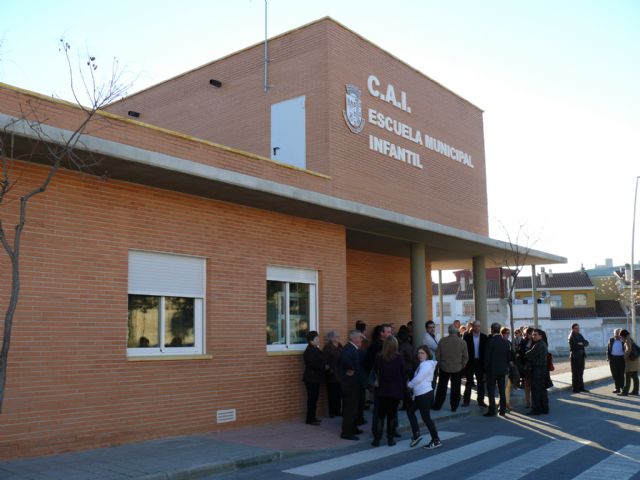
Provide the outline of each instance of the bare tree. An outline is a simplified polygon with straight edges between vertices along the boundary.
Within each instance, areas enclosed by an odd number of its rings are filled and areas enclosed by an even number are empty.
[[[504,253],[503,264],[508,272],[507,280],[507,301],[509,312],[509,320],[512,342],[514,337],[514,331],[513,298],[517,280],[527,262],[530,253],[535,242],[531,238],[530,234],[527,232],[525,224],[520,224],[515,234],[515,237],[511,235],[506,227],[501,224],[505,234],[507,246]],[[532,282],[536,280],[532,277]]]
[[[24,228],[27,222],[29,202],[38,195],[45,193],[56,174],[62,167],[93,173],[92,169],[98,164],[82,150],[82,138],[88,126],[100,120],[107,121],[98,114],[103,107],[124,95],[128,86],[122,80],[123,74],[114,58],[110,74],[104,81],[97,78],[98,66],[95,56],[87,55],[76,67],[70,55],[71,47],[65,40],[60,39],[60,50],[65,58],[72,95],[82,114],[75,128],[61,140],[52,138],[46,129],[47,114],[39,108],[40,102],[28,100],[21,106],[21,115],[7,122],[0,133],[0,159],[1,163],[0,194],[0,243],[9,260],[11,267],[11,276],[9,300],[4,319],[2,349],[0,353],[0,414],[2,411],[13,322],[20,295],[20,257]],[[15,164],[17,160],[34,161],[37,155],[38,162],[45,162],[49,168],[37,186],[21,193],[16,188],[21,179]],[[34,141],[27,155],[15,155],[15,133],[16,128],[31,131]],[[87,104],[83,104],[81,97]]]
[[[594,282],[597,293],[606,299],[615,300],[620,303],[624,310],[626,315],[626,326],[627,330],[631,330],[630,322],[631,310],[640,305],[640,279],[634,278],[634,290],[632,299],[630,284],[630,276],[626,274],[617,275],[613,274],[610,276]]]

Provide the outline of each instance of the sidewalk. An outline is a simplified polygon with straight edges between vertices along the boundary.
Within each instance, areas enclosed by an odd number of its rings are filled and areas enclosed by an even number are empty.
[[[144,480],[195,479],[222,472],[273,461],[311,451],[341,448],[360,443],[368,444],[371,439],[366,424],[360,442],[339,439],[341,417],[332,419],[324,418],[320,427],[313,427],[300,422],[292,422],[244,428],[218,433],[171,438],[65,454],[11,461],[0,462],[0,480]],[[451,418],[482,414],[486,410],[473,404],[467,408],[460,408],[454,414],[447,409],[431,413],[436,422]],[[585,370],[584,376],[585,386],[610,378],[610,368],[606,365]],[[571,388],[571,372],[551,376],[555,387],[549,390],[550,395]],[[512,403],[523,408],[523,392],[517,390],[512,393]],[[408,432],[408,424],[405,413],[400,411],[400,432]],[[442,408],[448,408],[448,401]]]

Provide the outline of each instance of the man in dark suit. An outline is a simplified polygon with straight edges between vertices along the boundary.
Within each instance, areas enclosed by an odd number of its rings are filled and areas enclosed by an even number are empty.
[[[356,424],[358,413],[358,403],[361,385],[362,371],[361,360],[359,350],[362,340],[362,333],[358,330],[354,330],[349,333],[349,341],[343,349],[340,356],[338,366],[339,378],[343,395],[343,414],[341,438],[349,440],[359,440],[355,433],[361,433]]]
[[[509,365],[513,363],[514,357],[510,342],[500,335],[500,323],[493,323],[491,326],[491,335],[487,341],[484,356],[484,369],[486,376],[487,390],[487,394],[489,402],[489,409],[483,416],[491,417],[496,415],[495,392],[495,387],[497,382],[499,395],[499,415],[504,416],[506,412],[506,403],[505,378],[508,373]]]
[[[470,404],[471,388],[475,375],[475,381],[477,388],[477,400],[479,406],[486,406],[484,401],[485,391],[484,366],[484,354],[487,338],[486,334],[480,331],[481,327],[480,320],[475,320],[471,332],[467,332],[462,336],[467,345],[469,359],[465,371],[466,380],[463,398],[463,406],[467,406]]]
[[[624,342],[620,334],[622,329],[616,328],[613,333],[613,337],[609,339],[607,350],[607,357],[609,362],[610,368],[615,385],[615,389],[612,393],[621,393],[623,389],[625,381]]]
[[[572,326],[568,339],[570,350],[570,358],[572,377],[572,388],[574,393],[585,392],[589,392],[584,388],[583,376],[585,365],[585,360],[586,356],[585,349],[590,343],[584,338],[580,332],[580,327],[576,322]]]

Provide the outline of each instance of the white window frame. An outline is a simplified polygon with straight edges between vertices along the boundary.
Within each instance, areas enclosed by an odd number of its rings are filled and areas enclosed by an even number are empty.
[[[552,295],[547,297],[548,298],[548,302],[551,306],[551,308],[562,308],[563,304],[563,300],[561,295]]]
[[[583,293],[577,293],[573,295],[573,306],[576,307],[587,307],[588,305],[588,298],[587,294]],[[583,299],[583,302],[579,302],[582,304],[578,305],[576,301],[577,297]]]
[[[451,316],[452,308],[451,302],[443,302],[443,313],[444,311],[443,317],[449,317]],[[442,316],[440,314],[440,309],[441,305],[440,302],[436,302],[436,316],[438,317]]]
[[[201,257],[161,252],[155,252],[136,250],[129,250],[129,272],[128,295],[140,295],[160,297],[158,306],[159,312],[159,329],[160,341],[158,347],[135,348],[127,348],[127,357],[192,355],[205,354],[205,321],[206,259]],[[181,297],[194,299],[194,345],[187,347],[165,347],[165,297]],[[190,269],[181,276],[180,264],[188,265]]]
[[[267,352],[305,351],[308,343],[298,344],[289,344],[290,337],[289,296],[288,283],[301,283],[309,285],[309,331],[318,331],[318,300],[319,296],[318,283],[318,272],[314,270],[276,266],[267,266],[266,281],[276,281],[285,282],[287,286],[285,294],[286,315],[285,324],[285,334],[286,344],[266,344]],[[265,327],[268,320],[265,315]]]
[[[463,315],[466,316],[474,316],[475,314],[475,303],[472,301],[464,301],[463,304]]]

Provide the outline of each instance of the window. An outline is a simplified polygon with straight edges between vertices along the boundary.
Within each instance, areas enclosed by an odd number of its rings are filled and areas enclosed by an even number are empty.
[[[301,96],[271,105],[271,159],[302,168],[306,168],[306,149],[305,96]]]
[[[500,306],[499,302],[495,301],[488,301],[487,306],[487,311],[490,313],[496,313],[500,312]]]
[[[266,333],[267,351],[305,350],[307,343],[306,336],[309,331],[317,329],[317,272],[311,270],[295,269],[279,267],[267,267],[267,312]]]
[[[471,316],[475,315],[475,306],[474,302],[465,301],[463,305],[463,315],[467,316]]]
[[[558,295],[553,295],[549,297],[548,296],[551,308],[562,308],[562,296]]]
[[[445,302],[441,305],[443,305],[443,316],[447,317],[452,315],[451,314],[451,303],[449,302]],[[436,315],[438,318],[441,314],[440,313],[440,302],[436,303]]]
[[[203,258],[152,252],[129,251],[128,307],[128,329],[127,352],[129,356],[172,355],[204,353],[203,311],[205,284],[205,262]]]
[[[585,294],[574,294],[574,307],[586,307],[587,305],[587,295]]]

